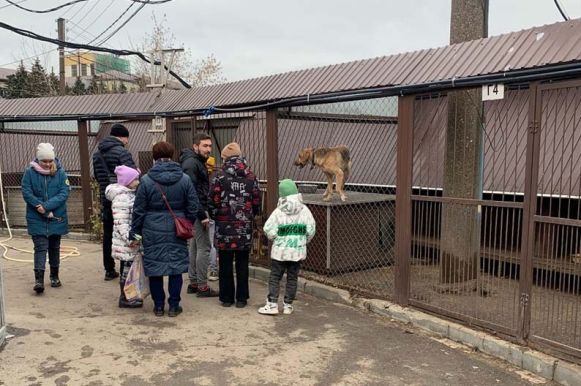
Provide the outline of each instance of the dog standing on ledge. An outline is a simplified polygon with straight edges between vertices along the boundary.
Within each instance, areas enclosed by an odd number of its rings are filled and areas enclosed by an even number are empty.
[[[336,147],[307,148],[301,149],[294,163],[301,168],[311,164],[311,169],[316,166],[320,168],[326,176],[328,182],[327,187],[323,196],[323,201],[331,201],[333,193],[333,179],[336,178],[336,190],[342,201],[346,201],[346,196],[343,190],[345,183],[351,172],[351,167],[352,163],[349,149],[344,144]]]

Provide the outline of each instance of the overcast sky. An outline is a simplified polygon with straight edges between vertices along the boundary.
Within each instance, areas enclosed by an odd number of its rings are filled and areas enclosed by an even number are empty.
[[[204,57],[212,53],[222,63],[223,73],[228,81],[232,81],[277,73],[446,45],[449,37],[450,0],[212,0],[175,0],[159,5],[147,5],[118,33],[106,43],[108,47],[130,49],[150,30],[152,12],[161,17],[165,14],[178,43],[191,49],[195,57]],[[67,40],[86,43],[102,32],[131,4],[131,0],[88,0],[49,14],[33,14],[16,8],[0,0],[0,21],[44,35],[56,38],[56,19],[61,16],[67,19]],[[490,0],[489,35],[496,35],[562,20],[552,0]],[[9,31],[0,29],[0,67],[16,68],[19,60],[37,55],[48,69],[57,64],[57,53],[53,46],[22,37]],[[70,0],[14,0],[29,8],[42,10],[65,3]],[[571,18],[581,17],[581,0],[559,0]],[[138,8],[137,3],[127,14]]]

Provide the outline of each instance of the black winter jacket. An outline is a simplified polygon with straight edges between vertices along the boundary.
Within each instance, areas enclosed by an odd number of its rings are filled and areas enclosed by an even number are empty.
[[[183,172],[190,177],[196,189],[199,202],[199,208],[197,216],[199,220],[203,220],[207,218],[209,189],[209,178],[208,171],[205,164],[206,160],[196,153],[191,149],[183,149],[180,156],[180,161]]]
[[[124,165],[129,167],[136,168],[130,152],[126,149],[121,141],[117,138],[109,135],[98,144],[98,148],[92,156],[94,175],[99,185],[102,206],[111,206],[111,202],[105,198],[105,190],[108,185],[116,182],[116,176],[114,172],[116,166]]]
[[[252,246],[252,240],[254,217],[259,214],[261,205],[261,194],[257,179],[248,166],[244,158],[240,157],[230,157],[223,164],[213,181],[210,190],[210,214],[216,223],[214,245],[217,250],[250,250]]]

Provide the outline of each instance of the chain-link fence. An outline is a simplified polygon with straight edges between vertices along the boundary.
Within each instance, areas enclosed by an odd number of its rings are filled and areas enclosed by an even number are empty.
[[[534,128],[536,140],[532,165],[532,193],[537,197],[531,234],[531,264],[530,303],[531,337],[536,341],[550,344],[567,353],[578,356],[581,351],[581,302],[579,296],[581,292],[581,152],[581,119],[578,114],[581,103],[581,85],[578,81],[563,85],[549,85],[541,86],[536,103],[536,120],[541,124]]]
[[[212,136],[218,168],[221,150],[228,142],[237,141],[263,188],[263,214],[258,218],[252,254],[253,263],[269,267],[268,242],[262,233],[262,225],[273,206],[278,180],[288,178],[295,180],[317,223],[317,234],[308,247],[308,256],[302,266],[304,276],[373,297],[392,299],[535,344],[548,344],[573,358],[581,358],[581,308],[579,300],[581,268],[581,146],[578,111],[581,101],[581,83],[510,85],[502,99],[482,102],[482,88],[457,89],[428,94],[281,107],[267,111],[222,112],[201,116],[171,119],[169,140],[179,149],[190,147],[192,134],[201,130]],[[79,142],[75,132],[28,132],[16,129],[0,131],[0,155],[5,196],[13,218],[19,207],[9,201],[21,195],[19,189],[23,168],[32,160],[37,142],[52,142],[75,185],[75,174],[80,174]],[[150,121],[125,122],[131,127],[130,150],[146,171],[151,149]],[[325,194],[329,181],[323,170],[344,176],[345,201],[339,193]],[[89,155],[93,152],[97,139],[107,134],[104,129],[97,138],[89,134]],[[342,178],[330,180],[334,191],[341,190]],[[410,181],[396,187],[396,169],[398,181]]]
[[[69,222],[72,227],[81,227],[85,225],[83,214],[83,202],[81,184],[81,162],[79,138],[76,131],[28,129],[26,130],[18,128],[12,129],[6,128],[0,132],[0,167],[2,175],[2,186],[7,214],[11,226],[18,227],[26,226],[25,212],[26,206],[22,196],[21,185],[25,168],[36,158],[36,146],[42,142],[48,142],[54,145],[56,156],[66,170],[71,186],[71,191],[67,206],[69,217]],[[88,135],[88,145],[90,150],[94,148],[96,143],[94,135]],[[2,220],[2,226],[6,225]]]
[[[526,138],[528,123],[528,90],[515,89],[506,91],[504,100],[482,102],[480,88],[417,97],[414,108],[413,210],[413,248],[411,276],[411,300],[413,304],[450,316],[479,323],[516,336],[519,310],[519,256],[522,225],[522,205],[524,189]]]

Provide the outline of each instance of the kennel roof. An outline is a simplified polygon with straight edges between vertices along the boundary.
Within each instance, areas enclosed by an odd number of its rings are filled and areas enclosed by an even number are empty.
[[[458,84],[463,80],[478,79],[489,75],[508,80],[525,70],[536,69],[538,74],[551,74],[565,65],[581,74],[581,20],[577,19],[447,46],[332,65],[221,84],[184,90],[172,90],[142,93],[71,96],[19,99],[0,99],[0,121],[88,119],[101,119],[161,116],[184,116],[204,113],[209,107],[224,108],[239,106],[249,107],[306,96],[313,101],[319,96],[401,86],[427,85],[445,81]]]

